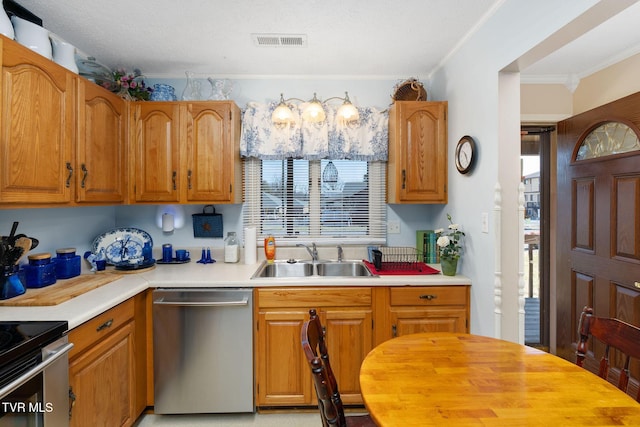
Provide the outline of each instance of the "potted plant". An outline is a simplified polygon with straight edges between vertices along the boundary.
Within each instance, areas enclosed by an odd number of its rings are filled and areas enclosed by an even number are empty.
[[[440,261],[443,275],[455,276],[457,269],[457,264],[460,257],[462,248],[461,239],[465,234],[460,230],[460,226],[452,221],[450,214],[447,214],[447,218],[450,223],[446,232],[443,228],[434,230],[438,237],[436,242],[440,252]]]

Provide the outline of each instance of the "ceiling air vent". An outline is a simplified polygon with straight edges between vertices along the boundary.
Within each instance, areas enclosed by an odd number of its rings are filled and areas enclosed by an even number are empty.
[[[307,47],[307,36],[302,34],[252,34],[252,37],[256,46],[261,47]]]

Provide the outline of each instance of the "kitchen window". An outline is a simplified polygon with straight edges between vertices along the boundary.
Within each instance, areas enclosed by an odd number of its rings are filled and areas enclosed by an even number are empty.
[[[257,226],[259,241],[270,234],[276,237],[279,244],[289,241],[293,243],[315,242],[319,244],[383,244],[386,238],[385,171],[385,162],[353,160],[313,160],[295,159],[265,160],[245,159],[245,191],[244,226]]]

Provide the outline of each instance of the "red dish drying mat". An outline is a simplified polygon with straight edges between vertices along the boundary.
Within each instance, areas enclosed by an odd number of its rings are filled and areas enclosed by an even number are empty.
[[[408,269],[395,269],[391,268],[392,263],[384,263],[385,268],[381,270],[377,270],[374,264],[366,260],[362,260],[368,268],[373,274],[382,275],[418,275],[439,274],[440,271],[429,266],[425,263],[421,262],[415,263],[415,267]]]

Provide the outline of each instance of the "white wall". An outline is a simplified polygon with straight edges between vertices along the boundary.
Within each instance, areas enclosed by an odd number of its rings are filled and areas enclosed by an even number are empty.
[[[475,170],[469,175],[459,175],[453,168],[449,169],[450,202],[447,208],[467,232],[465,260],[462,264],[462,273],[472,278],[471,332],[491,336],[502,334],[502,338],[518,342],[518,255],[522,250],[518,245],[518,210],[517,189],[519,182],[519,94],[500,93],[501,89],[520,91],[507,73],[500,78],[500,72],[595,3],[591,1],[557,2],[553,0],[509,0],[501,3],[496,11],[433,76],[431,86],[436,92],[437,98],[449,100],[449,154],[452,159],[457,140],[466,133],[476,138],[479,153]],[[481,212],[488,212],[493,217],[494,189],[497,183],[502,189],[502,242],[497,242],[492,229],[487,235],[480,231]],[[494,263],[494,248],[501,243],[501,257],[502,275],[498,277],[502,284],[502,317],[499,328],[494,328]],[[440,211],[440,222],[444,222],[444,211]]]
[[[82,255],[85,251],[90,250],[94,238],[105,231],[115,227],[115,207],[111,206],[104,207],[57,208],[39,209],[10,209],[0,210],[0,235],[9,235],[14,220],[19,222],[16,234],[24,234],[39,240],[39,245],[30,253],[50,252],[54,257],[58,248],[76,247],[76,254]]]

